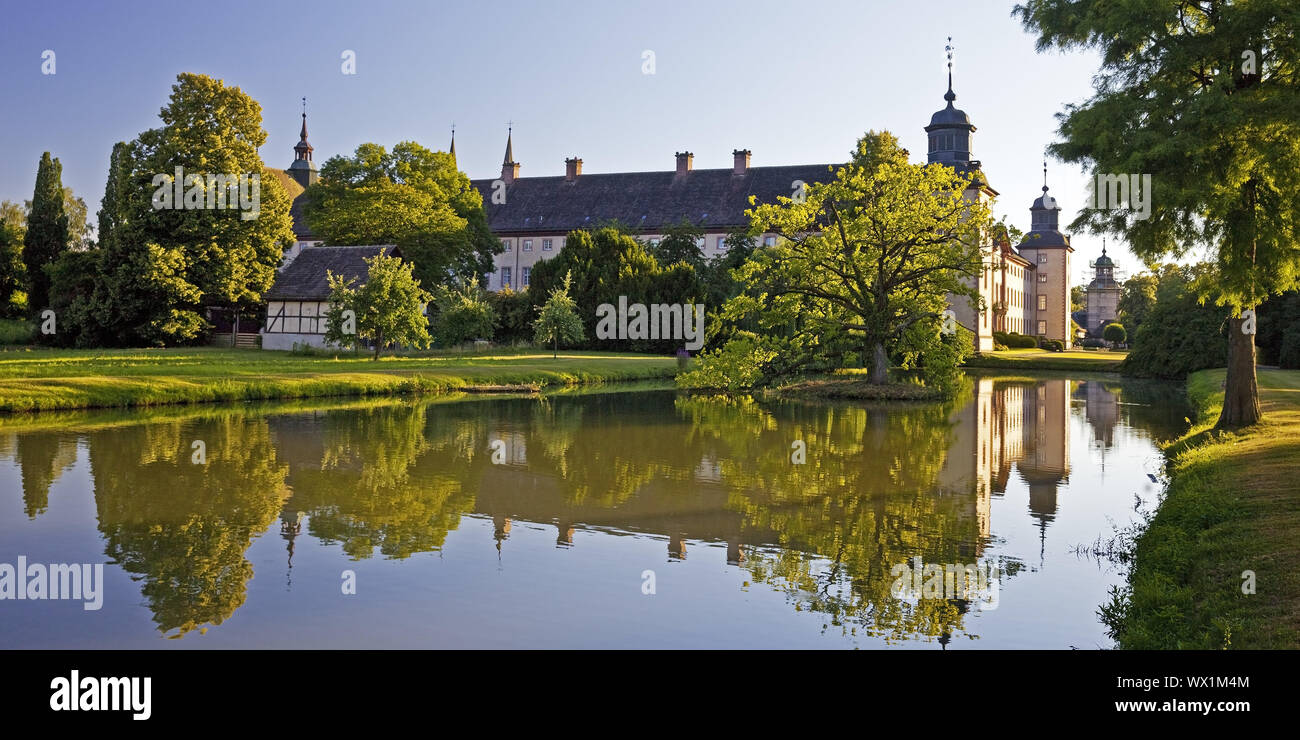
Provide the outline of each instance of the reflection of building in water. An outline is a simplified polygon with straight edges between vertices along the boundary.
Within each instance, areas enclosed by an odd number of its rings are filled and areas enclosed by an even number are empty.
[[[517,465],[527,465],[527,443],[525,434],[518,432],[509,432],[499,431],[492,435],[493,453],[500,449],[504,454],[504,464]],[[503,442],[503,446],[496,446],[497,441]]]
[[[1119,422],[1120,411],[1118,396],[1098,381],[1084,381],[1075,392],[1075,397],[1085,400],[1085,417],[1093,432],[1094,444],[1104,450],[1114,447],[1114,431]]]
[[[1069,477],[1068,441],[1069,382],[1065,379],[1044,381],[1034,385],[998,382],[990,378],[977,378],[975,382],[974,401],[958,411],[952,419],[954,442],[940,475],[940,490],[945,493],[975,493],[970,514],[977,518],[980,536],[987,537],[991,531],[990,512],[991,495],[1005,493],[1013,464],[1029,487],[1029,510],[1042,529],[1055,517],[1057,485]]]

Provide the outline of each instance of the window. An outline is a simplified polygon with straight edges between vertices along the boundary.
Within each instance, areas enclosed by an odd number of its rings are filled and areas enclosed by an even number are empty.
[[[1048,255],[1039,253],[1038,260],[1039,264],[1047,264],[1049,260]]]
[[[506,252],[512,251],[512,245],[511,240],[505,239],[507,240],[502,240],[502,244]]]
[[[726,237],[717,237],[716,242],[716,249],[720,251],[724,250],[726,248],[725,245]]]
[[[501,280],[500,284],[501,288],[506,288],[511,286],[511,267],[501,267]]]
[[[765,236],[763,242],[763,246],[774,246],[776,242],[776,236]]]
[[[521,285],[526,287],[530,284],[530,279],[531,267],[523,267],[521,277]]]
[[[1038,283],[1044,283],[1048,282],[1048,276],[1044,273],[1040,273],[1038,276]]]
[[[526,239],[522,241],[522,251],[532,251],[532,239]]]
[[[1040,335],[1046,335],[1046,321],[1041,320],[1037,322],[1037,333]]]
[[[1041,294],[1038,298],[1038,310],[1042,311],[1047,310],[1047,296]]]
[[[552,251],[552,239],[542,239],[542,251]]]

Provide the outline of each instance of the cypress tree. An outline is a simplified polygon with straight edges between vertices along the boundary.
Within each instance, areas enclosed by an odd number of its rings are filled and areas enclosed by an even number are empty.
[[[50,277],[43,268],[52,264],[68,247],[68,219],[64,205],[64,192],[61,180],[61,164],[57,158],[51,158],[50,152],[44,152],[41,158],[28,220],[22,257],[26,268],[28,284],[28,312],[37,317],[49,304]]]

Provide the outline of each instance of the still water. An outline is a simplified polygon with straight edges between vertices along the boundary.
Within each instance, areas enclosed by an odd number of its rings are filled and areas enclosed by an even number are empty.
[[[952,403],[924,405],[801,402],[614,389],[528,398],[389,400],[176,409],[0,418],[0,564],[103,564],[99,609],[87,610],[84,600],[0,600],[0,648],[563,648],[1097,648],[1111,645],[1095,611],[1122,576],[1112,564],[1077,552],[1130,523],[1159,497],[1159,441],[1180,432],[1185,421],[1177,389],[1109,379],[1017,381],[983,376]],[[927,564],[974,566],[989,575],[966,591],[923,588]],[[921,566],[916,579],[898,577],[903,567]]]

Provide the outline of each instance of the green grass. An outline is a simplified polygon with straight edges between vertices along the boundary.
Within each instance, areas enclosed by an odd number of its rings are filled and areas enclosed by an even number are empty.
[[[1264,423],[1235,433],[1221,433],[1211,430],[1222,404],[1223,369],[1193,373],[1188,379],[1188,394],[1197,415],[1190,433],[1166,448],[1171,482],[1161,505],[1126,556],[1133,560],[1128,584],[1102,612],[1121,648],[1137,649],[1300,648],[1300,486],[1300,371],[1262,370],[1258,372]],[[1255,572],[1256,594],[1243,594],[1243,571]]]
[[[968,358],[964,367],[1019,370],[1045,370],[1111,372],[1118,372],[1120,364],[1128,353],[1124,351],[1088,351],[1077,349],[1055,352],[1039,349],[1009,349],[984,353],[980,356]]]
[[[544,387],[671,377],[677,372],[676,358],[604,352],[562,352],[557,359],[542,351],[504,351],[474,355],[438,354],[386,357],[374,362],[365,355],[305,356],[283,352],[213,348],[109,350],[57,350],[26,348],[0,351],[0,412],[11,412],[146,406],[169,404],[483,390],[506,391],[536,390]]]

